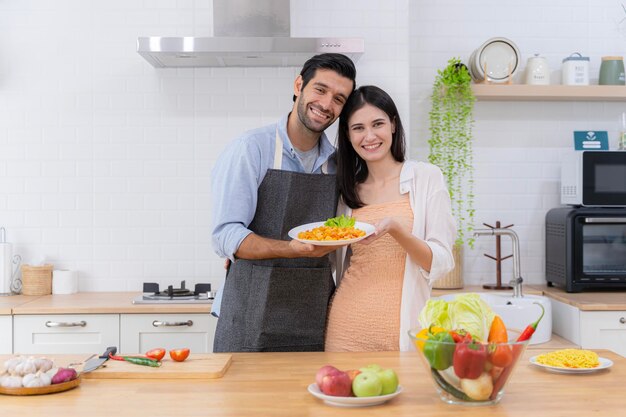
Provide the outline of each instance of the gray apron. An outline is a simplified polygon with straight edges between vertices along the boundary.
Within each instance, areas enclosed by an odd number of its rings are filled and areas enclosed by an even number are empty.
[[[238,259],[230,265],[222,291],[223,295],[214,344],[214,352],[305,351],[323,351],[327,308],[334,286],[328,255],[320,258],[273,259],[253,260]],[[288,232],[291,228],[304,224],[323,220],[335,215],[338,195],[336,189],[335,175],[307,174],[281,170],[283,146],[277,131],[274,169],[269,169],[258,190],[258,200],[255,216],[248,229],[263,237],[289,241]]]

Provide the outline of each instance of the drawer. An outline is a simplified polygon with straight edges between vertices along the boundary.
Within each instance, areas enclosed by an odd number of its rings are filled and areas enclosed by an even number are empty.
[[[626,311],[595,311],[593,312],[581,312],[581,334],[582,338],[581,345],[583,348],[604,349],[609,349],[623,356],[626,356]]]
[[[159,347],[169,349],[188,347],[194,353],[207,353],[212,352],[214,335],[217,319],[209,314],[121,314],[120,351],[124,353],[143,353],[151,349]]]
[[[109,346],[119,346],[119,314],[84,314],[82,315],[14,315],[14,352],[18,354],[84,353],[101,353]]]
[[[13,321],[12,316],[8,315],[0,316],[0,335],[3,335],[0,338],[0,354],[9,354],[13,353]]]

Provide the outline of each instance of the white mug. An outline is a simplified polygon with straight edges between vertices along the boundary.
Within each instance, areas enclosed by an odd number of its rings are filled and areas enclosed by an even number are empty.
[[[550,70],[548,64],[547,59],[536,54],[534,57],[528,58],[527,62],[525,78],[525,83],[532,85],[550,85]]]

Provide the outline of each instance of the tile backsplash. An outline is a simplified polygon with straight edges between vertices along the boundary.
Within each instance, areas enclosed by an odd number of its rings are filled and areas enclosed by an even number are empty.
[[[73,1],[0,1],[0,223],[26,263],[53,262],[56,266],[80,271],[80,291],[141,290],[141,282],[210,281],[219,287],[224,275],[223,264],[210,247],[210,170],[223,147],[243,130],[273,122],[290,109],[295,68],[228,68],[154,69],[134,51],[137,36],[212,36],[212,0],[159,1],[115,0],[104,3]],[[619,1],[591,0],[513,2],[509,1],[409,0],[379,1],[322,0],[314,2],[291,1],[292,36],[352,36],[365,38],[365,53],[358,63],[358,84],[377,84],[391,93],[400,109],[414,159],[427,159],[429,96],[436,71],[455,55],[464,60],[489,37],[504,36],[514,41],[521,51],[523,70],[527,58],[538,52],[549,60],[553,81],[558,83],[561,60],[575,51],[591,57],[590,76],[596,83],[601,55],[625,55],[626,16]],[[559,161],[572,141],[572,130],[608,130],[613,145],[625,103],[549,102],[477,102],[475,109],[476,224],[513,223],[520,237],[522,274],[528,283],[543,283],[544,257],[543,217],[548,209],[558,205]],[[495,265],[481,254],[495,252],[494,239],[480,237],[474,249],[465,249],[465,283],[495,282]],[[504,260],[503,276],[510,279],[512,264]],[[503,256],[511,250],[506,237],[502,239]]]

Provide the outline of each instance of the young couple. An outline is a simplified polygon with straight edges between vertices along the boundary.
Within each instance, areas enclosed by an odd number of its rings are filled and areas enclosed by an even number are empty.
[[[322,54],[308,60],[294,84],[294,103],[292,111],[277,123],[246,133],[228,147],[214,168],[212,179],[213,199],[213,243],[216,253],[231,260],[220,300],[216,300],[213,310],[219,314],[214,351],[328,351],[411,350],[407,330],[416,326],[419,311],[429,297],[431,282],[453,268],[452,248],[456,227],[451,214],[449,197],[441,171],[433,165],[406,160],[404,131],[396,106],[387,93],[374,86],[355,87],[356,72],[352,61],[340,54]],[[287,231],[298,225],[322,220],[344,213],[376,226],[376,232],[366,239],[348,247],[316,246],[288,240]],[[340,116],[336,152],[323,131]],[[329,256],[336,251],[336,292]]]

